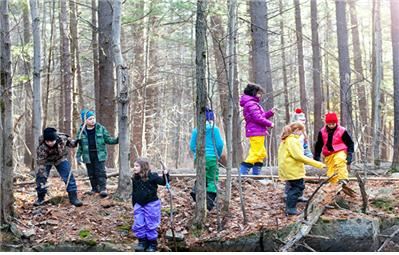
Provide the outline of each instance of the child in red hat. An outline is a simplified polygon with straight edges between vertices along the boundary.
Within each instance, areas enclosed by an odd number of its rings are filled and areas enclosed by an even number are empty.
[[[352,155],[354,151],[354,143],[351,137],[345,128],[339,125],[337,114],[334,112],[330,112],[325,115],[325,122],[326,124],[319,132],[317,141],[315,145],[315,152],[314,159],[320,161],[320,154],[323,153],[324,159],[327,166],[327,176],[329,177],[336,173],[338,175],[330,180],[333,183],[343,182],[346,183],[348,179],[348,172],[347,165],[350,165],[352,160]]]

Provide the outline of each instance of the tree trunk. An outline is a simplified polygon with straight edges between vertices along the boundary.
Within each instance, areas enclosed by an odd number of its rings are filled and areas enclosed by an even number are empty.
[[[356,4],[356,0],[349,1],[351,24],[352,29],[351,31],[352,37],[354,69],[355,71],[356,79],[355,83],[357,88],[358,108],[360,112],[360,123],[359,128],[368,123],[368,106],[367,89],[365,85],[365,81],[363,71],[362,60],[362,56],[359,32],[359,26],[357,17]],[[368,141],[368,128],[366,128],[366,135],[363,135],[363,141],[359,144],[364,148]],[[362,149],[363,153],[366,150]]]
[[[349,133],[351,134],[352,128],[352,105],[351,100],[350,77],[350,65],[348,45],[348,32],[346,18],[346,1],[336,0],[336,14],[337,32],[338,50],[339,62],[340,84],[340,99],[341,121],[340,121],[342,126],[345,126]]]
[[[229,112],[228,98],[229,94],[228,93],[229,87],[228,89],[227,73],[228,69],[226,61],[227,57],[229,58],[232,56],[226,56],[225,32],[223,26],[222,17],[217,15],[210,16],[211,25],[210,27],[212,36],[213,48],[215,63],[218,88],[222,113],[223,125],[224,130],[226,135],[227,126],[228,124],[228,110]]]
[[[321,64],[320,47],[318,31],[317,3],[317,0],[311,0],[311,21],[312,37],[313,69],[313,83],[314,105],[314,132],[313,141],[317,141],[318,131],[323,127],[322,112],[322,107],[323,97],[321,87]]]
[[[196,196],[196,201],[195,214],[193,222],[194,226],[198,229],[203,229],[206,219],[206,192],[205,169],[205,131],[206,119],[205,112],[207,96],[207,90],[205,72],[206,74],[206,50],[205,46],[206,38],[206,24],[207,0],[197,0],[197,7],[196,30],[196,79],[197,87],[196,106],[197,126],[198,134],[196,142],[197,146],[196,151]]]
[[[399,172],[399,16],[397,15],[399,12],[399,2],[395,0],[390,0],[391,14],[391,34],[392,40],[393,62],[393,72],[394,94],[394,143],[393,150],[394,148],[392,163],[392,169],[397,172]]]
[[[91,20],[92,26],[91,43],[93,59],[93,78],[94,82],[95,98],[95,106],[96,112],[99,112],[100,108],[100,83],[99,78],[100,80],[99,73],[99,56],[98,37],[98,33],[99,27],[98,29],[97,15],[98,13],[97,2],[96,0],[92,0],[91,3],[92,12],[91,13]]]
[[[83,99],[82,82],[80,62],[80,55],[78,37],[78,24],[76,16],[78,12],[78,5],[75,4],[75,0],[69,0],[70,12],[70,22],[71,44],[71,55],[72,73],[73,109],[73,120],[80,120],[80,111],[83,107]],[[76,121],[72,123],[73,130],[71,134],[75,134],[79,128],[81,121]]]
[[[103,0],[98,2],[98,20],[99,42],[99,99],[99,108],[96,109],[98,122],[104,125],[112,136],[115,132],[115,124],[116,120],[115,115],[115,105],[114,74],[112,58],[112,51],[111,47],[112,39],[112,3],[108,0]],[[107,167],[114,168],[115,166],[115,146],[108,147],[109,157],[107,163]]]
[[[284,100],[285,116],[285,120],[286,118],[285,124],[288,124],[290,121],[289,97],[288,94],[288,81],[286,63],[285,47],[284,30],[284,26],[283,5],[283,0],[279,0],[279,4],[280,22],[279,21],[280,29],[280,38],[282,63],[282,70],[284,90]]]
[[[29,79],[24,85],[25,89],[25,116],[24,114],[25,122],[25,141],[27,148],[25,146],[24,161],[25,165],[33,171],[34,170],[33,159],[33,154],[35,150],[34,146],[32,123],[32,85]],[[23,6],[23,41],[24,48],[29,46],[28,45],[31,41],[30,22],[29,15],[29,7],[27,1]],[[23,75],[29,78],[31,67],[30,61],[28,59],[28,58],[24,57],[23,70]]]
[[[13,157],[13,138],[12,89],[11,60],[11,45],[9,19],[9,5],[8,0],[4,0],[0,2],[0,47],[1,51],[0,60],[1,65],[0,78],[1,83],[0,92],[0,104],[3,108],[0,112],[1,139],[0,144],[0,155],[1,179],[1,201],[0,224],[10,223],[14,214],[13,178],[13,170],[14,166]]]
[[[234,73],[233,96],[233,102],[234,106],[233,111],[233,148],[234,153],[233,158],[233,166],[238,166],[242,162],[243,154],[243,150],[241,138],[241,125],[240,112],[239,99],[240,91],[239,93],[240,82],[238,76],[239,71],[238,70],[237,50],[238,40],[238,34],[236,31],[235,35],[234,52],[235,57],[234,60],[234,66],[235,64]],[[236,13],[236,24],[238,24],[238,16]]]
[[[372,161],[376,166],[380,166],[380,152],[381,120],[381,92],[382,68],[382,38],[381,33],[380,10],[380,1],[373,0],[373,62],[372,60],[373,67],[373,77],[372,82],[373,86],[372,95],[372,128],[373,132],[372,137]]]
[[[302,109],[306,116],[308,115],[307,102],[306,86],[305,81],[304,58],[303,49],[303,39],[302,28],[301,13],[299,0],[294,0],[295,10],[296,35],[297,41],[298,64],[299,83],[300,87],[300,105]]]
[[[64,114],[61,118],[65,119],[64,120],[63,132],[70,135],[72,132],[72,94],[71,71],[71,60],[70,47],[68,35],[68,28],[67,5],[66,0],[60,0],[60,31],[61,53],[62,57],[61,58],[61,63],[63,80],[64,92],[64,110],[65,110]]]
[[[113,20],[112,27],[113,49],[113,54],[116,70],[118,94],[118,116],[119,138],[119,144],[120,148],[119,153],[119,170],[118,187],[116,193],[117,197],[127,200],[130,196],[131,192],[131,188],[129,158],[129,124],[128,120],[129,112],[129,98],[128,94],[129,84],[128,70],[124,63],[120,43],[121,17],[121,0],[115,0],[113,6]]]
[[[139,20],[144,14],[144,1],[140,0],[141,1],[136,1],[134,5],[136,10],[136,18],[137,22],[132,25],[133,47],[133,57],[134,55],[132,71],[133,69],[133,82],[134,88],[132,94],[132,99],[131,104],[132,108],[131,113],[133,122],[132,123],[132,132],[131,153],[133,154],[134,158],[142,156],[142,142],[143,122],[141,117],[143,111],[142,104],[143,100],[144,70],[144,52],[145,44],[142,42],[145,42],[144,37],[144,28],[143,21]]]
[[[41,92],[41,84],[40,80],[41,72],[41,55],[40,32],[40,21],[37,8],[38,4],[36,0],[30,0],[31,17],[32,23],[33,45],[34,52],[33,61],[33,130],[34,148],[38,147],[39,140],[42,130],[42,125],[41,121],[42,117]],[[34,159],[36,156],[34,153]]]
[[[157,18],[156,16],[151,16],[148,23],[147,30],[147,40],[146,63],[146,67],[144,107],[144,126],[143,135],[144,133],[145,154],[148,156],[153,156],[157,154],[158,143],[156,143],[157,135],[157,124],[159,119],[157,109],[158,104],[157,101],[157,96],[159,92],[157,80],[157,69],[158,61],[156,43],[156,36],[155,29]],[[154,3],[151,3],[151,8],[153,8]]]
[[[261,85],[265,90],[265,95],[263,99],[263,106],[268,110],[274,106],[273,89],[271,75],[271,70],[269,49],[268,34],[267,4],[265,0],[259,1],[251,1],[250,4],[251,20],[252,42],[252,49],[253,67],[255,83]],[[269,156],[267,160],[271,163],[276,156],[276,147],[275,132],[270,132],[272,133],[271,137],[267,137],[266,144],[271,146],[266,148],[269,150]],[[270,138],[273,141],[270,143]]]
[[[234,106],[233,101],[233,92],[235,79],[235,57],[236,59],[235,50],[236,18],[237,4],[236,0],[230,0],[228,3],[229,14],[228,19],[228,48],[229,52],[228,67],[228,99],[227,105],[228,107],[225,133],[226,131],[227,166],[226,171],[227,177],[225,187],[225,198],[223,211],[228,214],[231,197],[231,188],[232,182],[231,173],[233,162],[233,149],[232,145],[233,137],[233,110]]]

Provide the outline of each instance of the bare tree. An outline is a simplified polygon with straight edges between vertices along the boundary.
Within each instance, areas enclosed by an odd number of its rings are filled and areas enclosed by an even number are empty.
[[[8,0],[0,1],[0,61],[1,65],[0,76],[1,85],[0,90],[0,104],[3,108],[0,112],[0,128],[1,132],[0,151],[0,165],[1,169],[0,173],[1,187],[1,204],[0,221],[1,225],[11,222],[11,218],[14,214],[13,178],[13,170],[14,166],[13,157],[13,135],[12,94],[11,56],[11,45],[9,19],[9,4]]]
[[[393,59],[394,91],[394,147],[393,145],[394,150],[392,162],[392,169],[397,172],[399,172],[399,16],[397,15],[399,12],[399,2],[395,0],[390,0],[391,14],[391,31],[392,41]]]
[[[193,222],[194,226],[199,229],[202,229],[205,223],[206,217],[206,196],[205,163],[205,131],[206,119],[205,112],[207,96],[207,90],[205,72],[206,74],[206,50],[205,46],[206,36],[206,20],[207,0],[197,0],[197,7],[196,32],[196,78],[197,88],[196,105],[197,127],[198,132],[196,144],[197,144],[196,151],[196,163],[195,161],[196,169],[196,201],[195,214]]]
[[[62,118],[64,121],[63,131],[68,134],[72,134],[72,92],[71,69],[71,59],[70,46],[68,32],[68,23],[67,8],[67,4],[66,0],[60,0],[60,30],[61,52],[61,66],[63,79],[64,95],[64,114]]]
[[[300,105],[302,109],[302,110],[306,115],[308,114],[307,103],[307,98],[305,82],[304,58],[303,49],[303,40],[301,14],[300,5],[299,0],[294,0],[295,12],[296,34],[297,42],[298,64],[299,83],[300,87]]]
[[[98,37],[98,28],[97,15],[98,13],[97,2],[96,0],[92,0],[91,3],[91,20],[92,28],[91,39],[91,43],[93,59],[93,75],[95,95],[95,106],[97,113],[100,109],[99,101],[100,97],[99,66],[99,58]]]
[[[72,86],[73,98],[72,96],[73,104],[73,119],[80,119],[80,113],[79,109],[83,109],[83,92],[80,60],[80,56],[78,36],[78,22],[77,20],[78,6],[74,0],[69,0],[70,12],[70,22],[71,44],[71,57],[72,79]],[[80,122],[75,122],[72,124],[73,130],[75,134],[79,127]]]
[[[25,89],[25,116],[24,114],[25,122],[25,141],[26,145],[25,149],[24,160],[25,165],[29,167],[33,172],[34,168],[33,162],[34,144],[33,136],[32,121],[32,85],[30,80],[27,80],[24,85]],[[29,16],[30,15],[28,2],[24,2],[23,5],[23,44],[25,49],[31,41],[31,28]],[[28,56],[24,56],[23,65],[23,72],[26,77],[30,76],[31,67],[30,60]]]
[[[113,12],[112,33],[113,43],[112,47],[116,71],[118,94],[118,116],[119,138],[119,144],[120,148],[119,153],[119,175],[117,193],[116,191],[117,196],[125,200],[129,198],[131,193],[131,188],[129,158],[129,124],[128,120],[129,112],[129,98],[128,94],[129,82],[128,70],[124,63],[120,44],[121,16],[121,0],[115,0],[113,6]]]
[[[285,33],[284,35],[284,26],[283,5],[283,0],[279,0],[279,4],[280,20],[279,24],[280,26],[280,41],[281,47],[282,67],[283,82],[284,88],[284,99],[285,117],[286,121],[285,122],[287,125],[290,121],[289,98],[288,95],[288,81],[286,63],[285,38],[284,40]]]
[[[271,68],[270,59],[268,31],[268,19],[267,12],[268,12],[266,0],[260,0],[258,1],[250,1],[251,26],[252,48],[252,67],[254,74],[255,83],[259,84],[265,88],[266,94],[265,98],[263,98],[263,104],[266,109],[270,109],[274,106],[273,89],[271,74]],[[270,153],[269,152],[268,162],[273,162],[276,155],[277,144],[275,137],[275,132],[272,132],[272,137],[267,137],[267,143]]]
[[[134,88],[131,94],[132,98],[131,105],[132,133],[133,133],[131,145],[132,146],[131,151],[133,153],[134,157],[138,157],[142,155],[142,147],[143,125],[143,120],[142,115],[143,111],[144,81],[144,40],[144,30],[143,19],[139,19],[144,15],[144,1],[140,0],[135,2],[134,6],[136,11],[135,14],[138,16],[135,16],[136,20],[132,25],[133,43],[133,52],[134,60],[133,58],[132,76]]]
[[[380,9],[380,1],[374,0],[373,3],[373,58],[372,65],[373,63],[372,81],[373,85],[372,96],[372,128],[373,132],[372,137],[372,160],[375,165],[380,165],[381,155],[380,141],[381,133],[381,92],[382,70],[382,37],[381,32]]]
[[[38,14],[38,5],[37,0],[30,0],[31,17],[32,23],[33,45],[34,52],[33,63],[33,130],[34,148],[38,148],[39,138],[41,133],[42,125],[41,121],[42,117],[41,92],[41,84],[40,80],[41,72],[41,55],[40,32],[40,20]]]
[[[351,27],[353,54],[354,67],[356,80],[355,79],[357,89],[358,107],[360,114],[360,123],[363,124],[368,123],[368,109],[369,109],[366,91],[365,80],[363,72],[362,57],[361,46],[360,42],[359,29],[359,25],[357,16],[356,5],[356,0],[348,1],[350,9]],[[365,142],[361,143],[365,145]]]
[[[233,111],[234,107],[233,100],[233,96],[235,68],[235,45],[236,23],[236,18],[237,4],[236,0],[230,0],[228,3],[229,14],[228,19],[228,52],[229,57],[228,62],[228,106],[226,131],[227,166],[226,171],[227,177],[225,186],[226,188],[225,194],[224,209],[225,214],[229,211],[229,207],[231,198],[231,184],[232,186],[231,172],[233,164],[233,148],[232,144],[233,140]]]
[[[98,2],[98,21],[99,43],[99,98],[96,98],[97,101],[96,106],[100,106],[96,109],[97,113],[97,120],[101,123],[109,130],[110,134],[115,134],[115,124],[116,120],[115,115],[115,98],[114,79],[114,75],[111,44],[112,44],[112,19],[113,15],[112,4],[111,0],[102,0]],[[108,167],[115,168],[115,147],[109,147],[109,158],[107,164]]]
[[[318,132],[316,131],[321,129],[323,125],[322,117],[322,111],[323,97],[321,87],[321,63],[319,38],[318,31],[317,4],[317,0],[311,0],[311,20],[312,36],[313,68],[313,83],[314,105],[314,132],[313,141],[317,141]]]
[[[346,1],[336,0],[336,15],[337,33],[338,49],[339,61],[340,83],[340,96],[341,124],[346,127],[350,134],[351,133],[352,127],[352,105],[351,100],[350,77],[350,65],[348,43],[348,32],[346,18]]]

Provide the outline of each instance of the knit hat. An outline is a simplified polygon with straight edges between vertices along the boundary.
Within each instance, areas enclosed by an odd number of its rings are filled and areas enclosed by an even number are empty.
[[[58,138],[57,131],[55,128],[48,127],[43,130],[43,139],[46,141],[54,141]]]
[[[334,112],[328,112],[325,116],[325,123],[338,123],[338,118],[336,113]]]
[[[81,112],[81,120],[84,121],[91,117],[91,116],[95,116],[94,112],[86,109],[83,109]]]
[[[305,123],[306,121],[305,113],[300,108],[296,108],[293,116],[293,121],[297,121]]]
[[[206,117],[206,121],[213,121],[214,119],[214,111],[213,113],[212,109],[208,108],[205,109]]]

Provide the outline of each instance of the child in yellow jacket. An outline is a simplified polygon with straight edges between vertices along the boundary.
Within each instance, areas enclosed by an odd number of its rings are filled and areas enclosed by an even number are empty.
[[[303,123],[295,122],[285,126],[281,135],[281,141],[278,152],[278,171],[280,180],[289,182],[289,188],[286,192],[287,197],[286,202],[286,215],[295,215],[299,214],[296,208],[299,196],[301,195],[305,187],[304,185],[305,169],[305,164],[313,166],[320,169],[324,168],[325,164],[322,163],[305,156],[301,147],[300,140],[300,136],[305,130]]]

